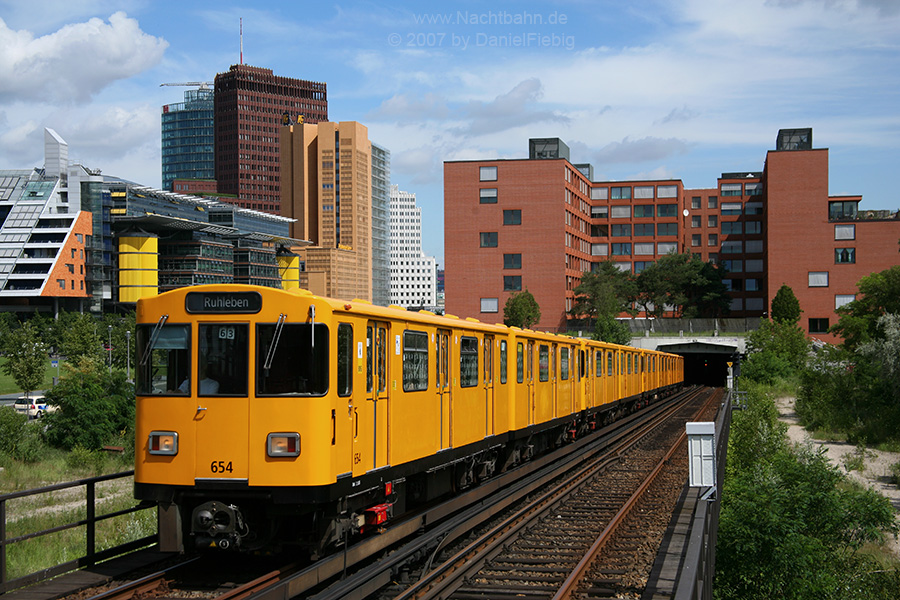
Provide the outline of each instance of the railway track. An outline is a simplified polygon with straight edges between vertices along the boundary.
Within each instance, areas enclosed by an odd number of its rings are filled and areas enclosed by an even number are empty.
[[[588,547],[596,545],[599,523],[611,521],[639,484],[637,474],[652,469],[643,455],[657,455],[656,463],[665,462],[665,451],[639,440],[657,427],[672,429],[671,436],[684,430],[683,422],[696,417],[696,398],[689,416],[675,417],[683,403],[671,401],[629,417],[624,423],[653,422],[606,430],[593,438],[577,441],[563,448],[556,456],[533,461],[517,472],[501,475],[460,497],[393,524],[383,532],[309,565],[292,564],[278,569],[258,568],[253,576],[220,564],[212,568],[214,575],[207,584],[197,573],[206,570],[199,564],[184,568],[192,577],[181,577],[178,567],[129,585],[129,589],[109,590],[95,596],[79,595],[79,599],[104,600],[192,597],[231,600],[279,600],[298,597],[355,600],[372,597],[425,598],[552,597],[561,586],[582,586],[581,595],[628,588],[629,570],[620,565],[631,559],[615,561],[613,552],[603,553],[604,565],[591,572],[589,561],[582,565],[582,573],[566,584]],[[644,526],[626,524],[609,548],[624,548]],[[479,528],[487,528],[478,541],[458,550],[452,545]],[[643,512],[663,514],[663,531],[672,507],[656,507],[644,503]],[[551,483],[573,470],[573,464],[579,468],[568,484]],[[680,491],[687,476],[676,476],[671,486]],[[222,572],[228,573],[231,583],[221,584]],[[410,574],[411,585],[396,583]],[[454,557],[438,561],[436,557],[450,555]]]

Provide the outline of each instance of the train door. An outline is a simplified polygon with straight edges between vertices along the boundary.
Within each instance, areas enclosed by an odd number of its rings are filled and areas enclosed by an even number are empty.
[[[535,416],[536,394],[534,376],[534,347],[535,345],[533,341],[528,341],[527,346],[527,352],[525,366],[525,378],[528,390],[527,396],[528,406],[528,425],[533,425],[535,422]]]
[[[559,346],[559,384],[557,390],[557,406],[556,417],[567,415],[572,412],[572,387],[574,380],[574,373],[572,367],[573,359],[571,349],[567,346]]]
[[[450,447],[451,412],[450,408],[451,404],[450,353],[450,330],[438,330],[436,334],[436,381],[440,419],[439,417],[440,429],[439,438],[440,442],[439,449],[445,449]]]
[[[360,427],[371,427],[372,435],[372,455],[371,467],[366,465],[367,469],[376,469],[388,465],[388,449],[387,444],[388,436],[389,384],[389,325],[384,322],[370,321],[367,326],[367,333],[366,360],[369,377],[367,388],[367,399],[367,411],[371,416],[371,420],[361,420]]]
[[[551,418],[560,416],[557,410],[557,406],[559,393],[559,385],[557,369],[557,356],[558,348],[557,344],[552,344],[550,348],[549,366],[550,370],[550,405],[552,413]]]
[[[483,341],[483,383],[485,398],[485,436],[489,436],[494,435],[494,368],[493,351],[494,337],[489,335],[485,335]]]

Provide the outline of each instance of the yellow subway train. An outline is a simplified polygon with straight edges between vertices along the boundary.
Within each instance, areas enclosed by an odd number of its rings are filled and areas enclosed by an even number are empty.
[[[402,309],[319,297],[304,290],[285,290],[243,285],[211,285],[183,288],[137,302],[135,497],[159,503],[162,549],[218,548],[251,550],[293,543],[316,555],[430,500],[467,488],[550,449],[587,435],[609,422],[679,388],[683,380],[683,360],[676,355]]]

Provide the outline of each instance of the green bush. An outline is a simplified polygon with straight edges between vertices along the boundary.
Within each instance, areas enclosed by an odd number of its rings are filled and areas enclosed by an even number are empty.
[[[40,427],[35,423],[29,423],[27,417],[16,412],[13,407],[5,406],[0,408],[0,454],[7,456],[12,459],[28,462],[36,462],[40,457],[43,444],[40,433]]]
[[[89,449],[82,446],[75,446],[67,455],[65,461],[67,467],[75,471],[82,472],[88,475],[98,475],[102,473],[106,461],[106,457],[102,451]]]

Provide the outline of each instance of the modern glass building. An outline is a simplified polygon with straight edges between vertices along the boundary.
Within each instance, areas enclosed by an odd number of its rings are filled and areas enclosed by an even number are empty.
[[[171,192],[174,179],[193,179],[210,180],[215,178],[214,129],[214,91],[201,85],[200,89],[185,91],[183,103],[170,104],[162,106],[161,123],[162,157],[162,189]]]
[[[372,167],[371,171],[372,187],[372,252],[373,274],[373,304],[387,306],[390,302],[390,234],[389,230],[390,208],[390,151],[372,142]]]

